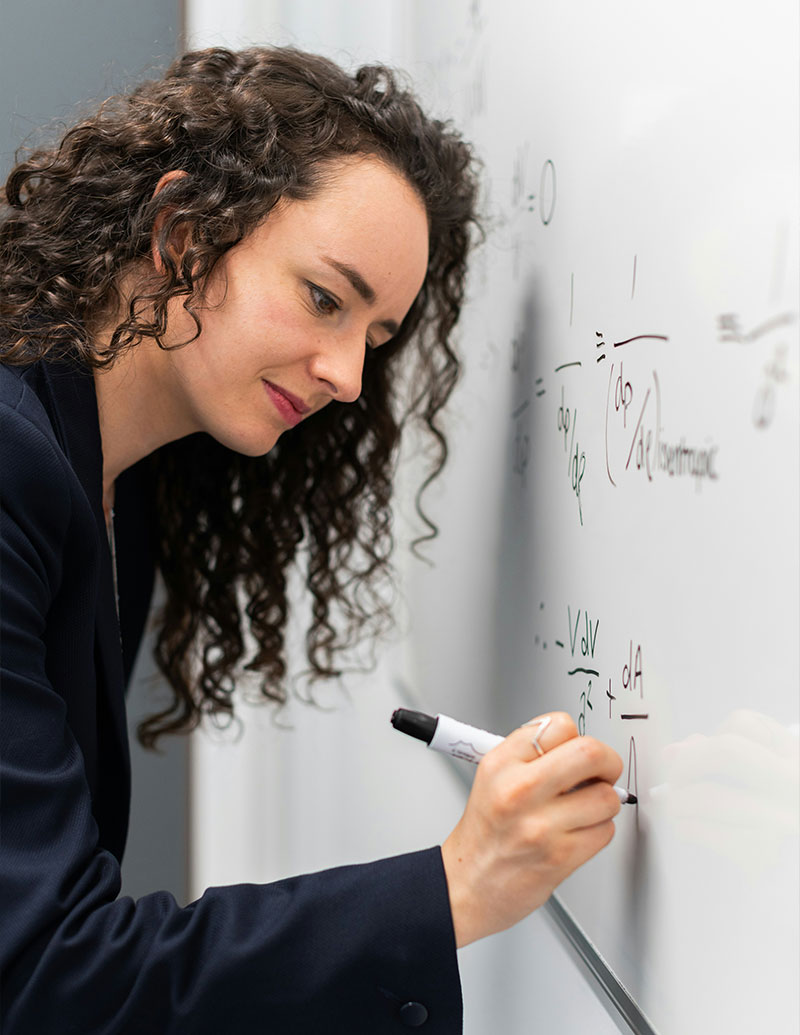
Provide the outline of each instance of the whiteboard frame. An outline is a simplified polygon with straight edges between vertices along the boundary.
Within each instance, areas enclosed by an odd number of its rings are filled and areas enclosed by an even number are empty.
[[[620,1030],[633,1032],[637,1035],[659,1035],[655,1029],[622,983],[613,972],[597,949],[584,933],[569,911],[554,893],[545,904],[546,911],[562,941],[605,1006],[613,1008],[612,1018],[623,1021],[626,1026]]]

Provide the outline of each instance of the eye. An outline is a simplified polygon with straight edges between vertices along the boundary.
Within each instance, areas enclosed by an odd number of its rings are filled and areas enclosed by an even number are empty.
[[[331,315],[341,308],[340,303],[332,296],[318,286],[311,282],[307,282],[310,295],[314,308],[320,315],[327,316]]]

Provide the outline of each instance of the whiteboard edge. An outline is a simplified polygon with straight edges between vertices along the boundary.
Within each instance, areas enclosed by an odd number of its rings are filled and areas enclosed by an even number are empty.
[[[602,955],[584,933],[567,908],[553,894],[544,906],[545,915],[570,953],[579,965],[605,1007],[614,1007],[609,1012],[614,1020],[621,1019],[627,1026],[620,1030],[633,1032],[637,1035],[659,1035],[626,988],[609,967]]]

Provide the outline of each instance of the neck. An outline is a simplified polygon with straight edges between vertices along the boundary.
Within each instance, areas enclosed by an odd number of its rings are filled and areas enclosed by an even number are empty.
[[[125,470],[163,445],[195,430],[176,404],[175,393],[171,385],[169,356],[154,343],[145,341],[122,354],[111,367],[94,371],[94,377],[103,455],[103,491],[104,505],[113,506],[113,486],[118,476]]]

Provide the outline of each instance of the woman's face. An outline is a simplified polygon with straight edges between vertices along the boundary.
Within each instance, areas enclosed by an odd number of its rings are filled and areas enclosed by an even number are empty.
[[[202,429],[236,452],[256,456],[268,452],[282,433],[332,400],[351,403],[360,395],[365,349],[382,347],[395,333],[423,284],[428,262],[428,225],[423,203],[401,175],[373,157],[339,162],[323,188],[309,201],[282,200],[263,223],[223,257],[211,277],[199,315],[203,330],[192,344],[159,355],[161,382],[183,434]],[[166,343],[184,341],[193,334],[196,326],[177,301],[170,311]]]

